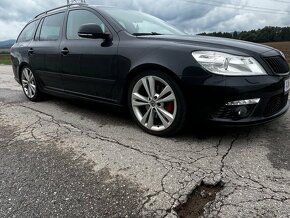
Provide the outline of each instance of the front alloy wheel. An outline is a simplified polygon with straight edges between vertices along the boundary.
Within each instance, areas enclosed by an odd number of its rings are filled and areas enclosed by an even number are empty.
[[[160,136],[172,134],[178,131],[182,126],[184,122],[185,112],[185,105],[183,97],[181,92],[177,84],[168,76],[160,72],[153,72],[138,77],[134,80],[131,86],[131,93],[129,102],[131,107],[130,107],[134,117],[137,122],[145,131],[155,135],[160,135]]]

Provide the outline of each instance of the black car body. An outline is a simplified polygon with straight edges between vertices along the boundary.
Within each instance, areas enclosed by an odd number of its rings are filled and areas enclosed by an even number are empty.
[[[71,97],[76,97],[119,105],[127,105],[130,86],[135,77],[143,71],[157,71],[164,74],[178,86],[184,98],[183,106],[180,106],[187,115],[192,114],[200,119],[228,125],[245,125],[261,123],[271,120],[285,114],[289,106],[288,100],[289,72],[289,67],[281,52],[270,47],[242,41],[208,37],[151,33],[145,34],[131,34],[117,21],[112,17],[104,7],[82,5],[72,5],[43,13],[33,19],[30,23],[34,21],[35,28],[32,32],[32,38],[28,40],[18,40],[11,50],[11,54],[15,78],[21,85],[21,71],[25,65],[33,72],[38,85],[39,92]],[[207,51],[220,52],[236,56],[251,57],[257,61],[266,73],[265,75],[232,76],[215,74],[204,68],[191,54],[197,51]],[[76,10],[85,10],[96,15],[106,27],[106,35],[99,38],[74,40],[67,39],[68,19],[68,13]],[[45,39],[41,39],[40,34],[42,26],[46,23],[58,21],[46,21],[45,17],[62,13],[61,27],[59,37],[49,36]],[[172,134],[174,130],[166,131],[153,131],[143,128],[148,132],[158,135]],[[236,102],[249,99],[260,99],[256,103]],[[177,119],[186,119],[181,116]],[[180,128],[174,127],[175,131]]]

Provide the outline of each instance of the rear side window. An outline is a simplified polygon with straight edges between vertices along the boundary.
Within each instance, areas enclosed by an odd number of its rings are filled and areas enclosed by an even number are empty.
[[[55,41],[59,39],[60,38],[63,22],[64,17],[64,13],[60,13],[58,14],[52,15],[45,18],[43,22],[40,34],[40,41]]]
[[[19,36],[17,42],[26,42],[32,40],[34,36],[35,31],[37,27],[37,25],[39,21],[39,20],[35,21],[34,21],[27,25],[23,30]]]
[[[73,10],[75,11],[70,11],[69,14],[67,24],[67,39],[72,39],[70,40],[77,39],[83,39],[78,36],[78,32],[81,25],[86,24],[92,23],[97,24],[102,28],[103,32],[106,32],[105,24],[93,13],[89,11],[85,10]]]

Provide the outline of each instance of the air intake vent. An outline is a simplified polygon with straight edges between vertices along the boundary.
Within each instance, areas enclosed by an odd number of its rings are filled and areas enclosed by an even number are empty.
[[[264,112],[264,116],[267,117],[271,116],[277,113],[283,109],[287,104],[288,100],[288,95],[277,95],[279,96],[275,96],[270,99],[266,107]]]

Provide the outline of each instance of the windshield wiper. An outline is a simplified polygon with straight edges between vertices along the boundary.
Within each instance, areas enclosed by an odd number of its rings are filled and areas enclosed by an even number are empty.
[[[136,36],[140,36],[153,35],[163,35],[163,34],[155,32],[151,32],[149,33],[133,33],[132,35]]]

